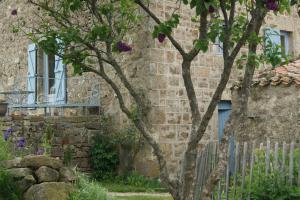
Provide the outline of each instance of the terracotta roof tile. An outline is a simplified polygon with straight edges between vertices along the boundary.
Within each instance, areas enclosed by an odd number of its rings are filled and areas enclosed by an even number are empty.
[[[300,86],[300,59],[294,61],[284,65],[277,67],[273,69],[266,69],[258,72],[254,78],[253,77],[253,81],[252,86],[255,87],[259,85],[260,86],[264,87],[269,85],[276,86],[280,85],[289,86],[295,84],[299,86]],[[241,82],[237,82],[232,88],[239,88]]]

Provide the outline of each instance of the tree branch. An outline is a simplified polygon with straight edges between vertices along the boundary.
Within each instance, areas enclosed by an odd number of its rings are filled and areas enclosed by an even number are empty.
[[[135,0],[135,3],[139,5],[157,24],[161,24],[162,23],[158,17],[144,4],[143,4],[141,0]],[[186,56],[186,53],[179,43],[170,35],[167,35],[167,36],[173,45],[180,53],[183,57]]]

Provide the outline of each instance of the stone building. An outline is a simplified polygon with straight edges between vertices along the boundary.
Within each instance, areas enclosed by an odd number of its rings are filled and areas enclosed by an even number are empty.
[[[34,94],[25,92],[20,101],[24,109],[34,102],[44,108],[42,104],[52,105],[83,104],[88,106],[101,105],[104,110],[118,115],[122,119],[115,97],[111,92],[107,92],[107,85],[101,85],[101,99],[95,102],[89,102],[81,101],[79,97],[89,96],[93,97],[94,88],[82,89],[78,93],[74,90],[85,84],[89,87],[95,83],[95,88],[99,82],[95,81],[91,84],[80,77],[75,78],[81,83],[69,83],[72,79],[70,73],[62,71],[65,69],[58,58],[53,55],[45,55],[42,50],[36,48],[24,36],[13,34],[11,25],[15,20],[11,13],[12,9],[18,9],[18,15],[25,17],[28,21],[32,20],[32,7],[28,6],[23,0],[3,0],[0,4],[0,38],[1,42],[0,57],[0,91],[13,91],[17,90],[26,91],[32,90],[32,83],[37,86]],[[139,53],[131,66],[135,79],[140,79],[138,84],[145,85],[147,95],[150,97],[152,107],[150,118],[155,137],[159,142],[168,159],[171,168],[176,170],[183,151],[185,141],[189,134],[191,119],[188,102],[181,75],[181,57],[168,40],[161,44],[152,38],[150,34],[155,23],[149,19],[147,24],[142,37],[137,38],[139,49],[134,49],[132,54]],[[220,78],[223,66],[222,50],[219,43],[209,45],[208,53],[201,53],[192,64],[192,73],[201,113],[205,111]],[[264,27],[261,32],[262,35],[271,32],[275,32],[272,42],[283,45],[285,54],[300,55],[300,20],[295,10],[291,16],[285,15],[268,15]],[[230,86],[241,72],[235,69],[218,108],[215,112],[207,130],[206,138],[218,139],[218,135],[222,135],[222,129],[231,109],[231,95]],[[174,36],[185,49],[189,49],[193,46],[191,38],[196,38],[198,34],[190,19],[191,15],[189,8],[181,6],[179,11],[182,16],[182,21],[174,33]],[[174,1],[165,0],[152,0],[151,7],[161,20],[166,20],[177,6]],[[151,150],[146,148],[141,154],[137,167],[142,166],[146,163],[149,168],[139,167],[146,174],[157,175],[157,170],[152,170],[156,165],[155,159],[151,154]],[[35,55],[37,62],[33,64],[30,55]],[[42,66],[31,70],[31,65]],[[54,71],[56,62],[60,70]],[[87,77],[95,77],[92,73]],[[92,94],[86,95],[86,90]],[[48,72],[51,67],[52,71]]]
[[[264,70],[258,73],[256,78],[254,80],[248,105],[249,110],[248,117],[241,130],[236,131],[236,136],[241,136],[244,141],[251,141],[255,140],[264,142],[268,139],[277,142],[284,142],[282,141],[291,142],[299,142],[300,136],[300,92],[299,94],[300,86],[300,59],[272,70]],[[239,88],[239,83],[233,87],[233,110],[237,98],[239,98],[237,91]],[[254,133],[252,134],[246,134],[248,133]]]

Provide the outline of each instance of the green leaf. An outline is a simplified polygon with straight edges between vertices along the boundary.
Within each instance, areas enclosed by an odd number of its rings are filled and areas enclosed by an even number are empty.
[[[209,42],[208,40],[196,40],[195,43],[195,48],[204,52],[206,52],[208,50]]]

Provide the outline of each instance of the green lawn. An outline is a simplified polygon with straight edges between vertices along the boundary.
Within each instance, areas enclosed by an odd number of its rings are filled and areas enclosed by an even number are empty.
[[[100,185],[105,188],[110,192],[123,192],[121,193],[128,192],[153,192],[157,193],[162,192],[166,192],[168,191],[164,188],[160,188],[149,185],[150,186],[135,186],[122,183],[116,183],[105,181],[107,182],[100,182]]]
[[[172,198],[170,197],[157,197],[141,196],[132,196],[128,197],[116,197],[116,200],[172,200]]]

